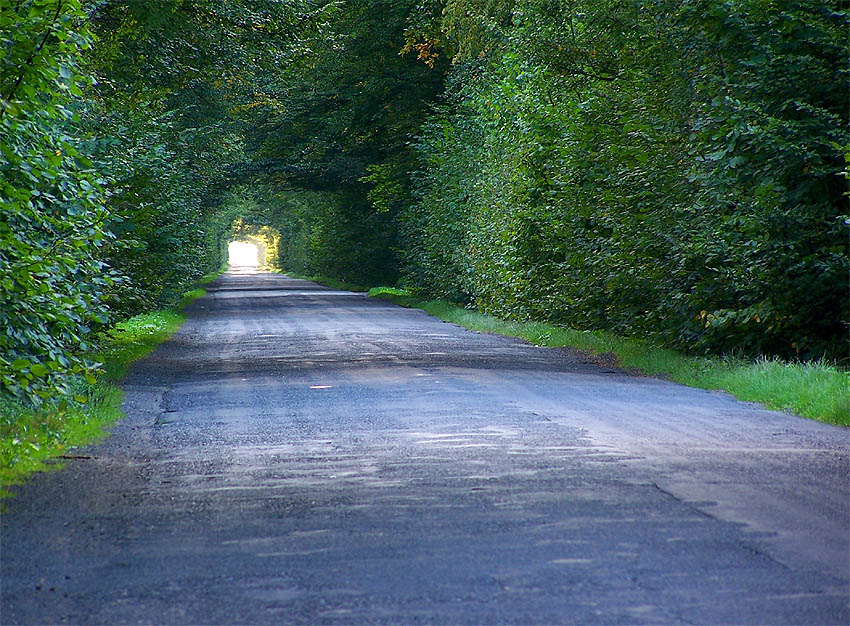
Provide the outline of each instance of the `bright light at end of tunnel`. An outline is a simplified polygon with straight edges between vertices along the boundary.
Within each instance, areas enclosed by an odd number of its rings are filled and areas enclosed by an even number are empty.
[[[258,249],[256,245],[247,242],[231,241],[228,246],[229,262],[230,266],[249,266],[256,267],[259,265],[258,256]]]

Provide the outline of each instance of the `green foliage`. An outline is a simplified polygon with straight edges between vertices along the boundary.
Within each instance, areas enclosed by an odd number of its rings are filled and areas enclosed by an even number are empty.
[[[122,392],[116,387],[99,386],[87,389],[78,383],[76,391],[85,394],[86,402],[67,404],[61,410],[55,406],[42,404],[37,410],[30,405],[18,403],[8,397],[0,398],[0,498],[8,496],[7,487],[22,482],[31,472],[48,470],[58,466],[45,464],[49,459],[68,454],[73,447],[95,442],[103,438],[106,429],[121,417]]]
[[[44,2],[34,1],[6,5],[0,13],[0,153],[0,365],[1,393],[11,394],[25,402],[37,404],[57,393],[69,393],[68,376],[79,372],[90,378],[96,367],[86,356],[91,331],[108,320],[104,301],[113,281],[98,252],[108,239],[100,177],[81,148],[71,101],[88,79],[79,70],[80,57],[91,46],[91,38],[83,23],[85,15],[78,1]]]
[[[242,93],[235,82],[261,42],[267,39],[266,29],[291,27],[295,8],[261,3],[223,7],[216,2],[142,2],[131,0],[83,5],[77,0],[27,0],[3,5],[0,14],[0,171],[3,183],[0,192],[0,371],[2,393],[31,404],[74,395],[71,386],[74,373],[92,377],[97,368],[88,337],[111,317],[121,319],[143,310],[174,303],[187,286],[221,266],[232,221],[219,220],[217,212],[235,165],[242,158],[241,143],[229,108]]]
[[[406,282],[436,297],[475,303],[481,310],[516,319],[544,319],[586,329],[604,328],[623,334],[650,336],[688,351],[777,355],[804,359],[846,356],[848,254],[843,156],[849,143],[846,97],[835,85],[847,85],[847,15],[835,3],[696,0],[684,3],[558,2],[523,1],[509,4],[511,19],[498,19],[499,30],[464,41],[459,25],[497,6],[472,0],[448,3],[445,28],[455,34],[460,53],[448,81],[450,98],[426,123],[416,145],[421,166],[416,174],[415,201],[403,215]]]
[[[474,270],[471,263],[470,236],[473,229],[474,200],[482,190],[484,157],[482,142],[487,132],[480,119],[464,106],[459,106],[456,111],[446,106],[436,110],[437,115],[423,126],[423,134],[415,145],[422,156],[422,162],[416,176],[415,201],[402,217],[402,228],[406,275],[412,283],[425,289],[434,296],[460,302],[469,302]]]
[[[536,320],[641,337],[695,353],[768,354],[794,358],[847,357],[848,257],[845,154],[850,154],[847,102],[848,58],[846,2],[806,0],[655,0],[410,0],[388,3],[371,0],[236,0],[118,0],[81,5],[81,0],[21,0],[0,10],[0,371],[4,392],[31,404],[74,393],[67,381],[96,372],[88,338],[101,324],[175,302],[186,288],[222,265],[233,236],[264,242],[268,262],[302,274],[334,276],[360,284],[393,283],[515,320]]]
[[[848,15],[835,3],[811,2],[777,3],[741,2],[730,12],[717,2],[684,8],[680,17],[686,40],[704,48],[711,64],[694,75],[698,106],[694,140],[700,149],[691,166],[688,179],[699,187],[690,210],[699,213],[702,227],[681,254],[692,288],[681,303],[694,321],[686,327],[697,336],[697,345],[725,345],[749,352],[816,357],[826,352],[846,355],[848,346],[831,343],[846,334],[848,271],[846,184],[841,175],[848,138],[847,100],[834,86],[848,84],[847,41]],[[710,266],[711,274],[692,275],[695,264]]]
[[[205,290],[197,289],[185,293],[179,304],[173,309],[161,310],[138,315],[116,324],[104,333],[99,345],[98,354],[104,362],[105,382],[117,382],[126,375],[132,363],[148,354],[160,343],[166,340],[181,326],[185,319],[178,311],[194,300],[206,294]]]
[[[232,241],[245,241],[253,243],[258,248],[258,260],[261,267],[268,268],[275,268],[279,265],[278,260],[279,242],[280,236],[278,232],[270,226],[251,223],[241,217],[234,220],[232,227]],[[253,219],[253,214],[244,210],[239,213],[249,219]]]
[[[454,61],[466,61],[499,52],[503,47],[513,20],[514,0],[446,0],[443,12],[442,28],[456,52],[454,57]]]
[[[7,396],[0,396],[0,497],[7,495],[4,489],[23,480],[34,471],[44,471],[56,466],[44,464],[47,460],[70,453],[74,447],[90,444],[103,438],[108,428],[121,417],[122,392],[115,384],[126,375],[132,363],[148,354],[160,343],[166,340],[181,326],[186,318],[177,311],[205,293],[202,288],[185,293],[175,308],[142,314],[115,324],[101,332],[95,341],[93,358],[104,364],[97,381],[78,376],[65,379],[73,398],[50,398],[37,407],[17,401]]]
[[[398,275],[398,214],[410,200],[410,174],[414,167],[410,136],[418,130],[428,111],[428,104],[440,90],[448,60],[445,55],[428,55],[424,62],[412,54],[402,54],[410,22],[420,9],[412,0],[387,4],[369,0],[332,3],[301,33],[299,54],[288,56],[287,64],[272,67],[258,84],[253,106],[246,110],[246,149],[254,155],[254,199],[268,208],[269,223],[281,233],[280,262],[285,269],[307,274],[325,274],[360,283],[394,281]]]
[[[97,139],[93,143],[95,164],[108,180],[110,218],[109,227],[117,242],[105,251],[108,264],[129,278],[112,306],[123,316],[173,303],[188,286],[223,263],[230,224],[217,219],[217,210],[224,198],[231,167],[243,158],[239,136],[228,112],[234,92],[227,80],[233,81],[232,72],[241,65],[243,35],[248,26],[240,21],[243,15],[220,13],[214,3],[162,2],[154,4],[128,0],[97,5],[90,19],[99,40],[87,62],[98,80],[82,107],[82,119]]]
[[[385,295],[392,296],[399,296],[406,297],[411,295],[409,291],[403,288],[382,286],[380,287],[373,287],[368,290],[368,295],[371,297],[380,297]]]

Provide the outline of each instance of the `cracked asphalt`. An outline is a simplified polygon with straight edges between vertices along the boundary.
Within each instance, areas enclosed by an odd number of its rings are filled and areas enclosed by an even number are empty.
[[[188,309],[189,320],[173,338],[136,365],[124,384],[126,417],[103,444],[80,451],[62,470],[39,475],[18,489],[1,516],[2,624],[507,624],[846,624],[850,623],[850,431],[741,403],[722,393],[692,389],[599,366],[576,351],[533,347],[520,340],[470,332],[422,313],[275,274],[252,273],[233,268]]]

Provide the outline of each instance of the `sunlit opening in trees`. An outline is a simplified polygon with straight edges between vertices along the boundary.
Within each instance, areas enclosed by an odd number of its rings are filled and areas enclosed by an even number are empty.
[[[259,257],[257,245],[247,242],[233,241],[229,243],[228,251],[229,253],[229,264],[232,266],[250,266],[257,267],[259,264]]]

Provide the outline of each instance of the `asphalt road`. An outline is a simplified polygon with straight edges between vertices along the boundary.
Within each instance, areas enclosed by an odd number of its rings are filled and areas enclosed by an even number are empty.
[[[848,431],[741,403],[722,393],[698,390],[601,367],[571,350],[536,348],[518,340],[470,332],[412,310],[274,274],[226,274],[189,308],[189,320],[174,338],[137,365],[125,384],[127,416],[104,444],[83,451],[62,470],[41,475],[18,490],[2,515],[0,623],[149,623],[384,623],[407,624],[655,623],[846,624],[850,621],[850,439]]]

